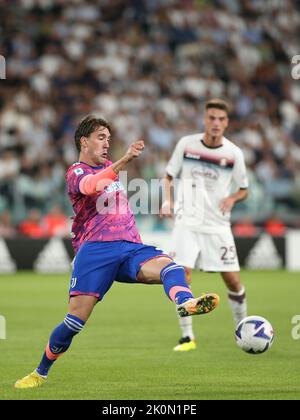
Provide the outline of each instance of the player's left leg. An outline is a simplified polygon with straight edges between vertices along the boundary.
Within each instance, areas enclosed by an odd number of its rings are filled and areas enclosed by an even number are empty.
[[[98,300],[98,298],[93,296],[83,296],[75,296],[70,299],[69,311],[63,322],[55,328],[50,337],[40,363],[36,370],[15,383],[15,388],[21,389],[34,388],[43,385],[47,378],[49,370],[57,359],[63,355],[70,348],[73,338],[80,333],[93,310],[94,307]]]
[[[143,264],[137,276],[137,281],[148,284],[162,283],[167,296],[177,305],[177,311],[180,316],[183,317],[208,313],[215,309],[219,301],[218,295],[212,293],[203,295],[197,298],[194,297],[187,283],[186,283],[184,267],[178,265],[169,258],[161,256],[154,258]]]
[[[40,363],[36,370],[30,374],[16,382],[15,387],[19,389],[35,388],[42,385],[46,380],[48,373],[54,362],[68,350],[75,336],[81,332],[85,325],[97,302],[103,298],[113,283],[117,270],[121,244],[119,243],[101,243],[87,242],[81,248],[76,258],[72,275],[69,293],[70,297],[69,310],[67,315],[64,319],[54,330],[51,335]]]
[[[223,272],[221,274],[224,281],[228,289],[228,294],[229,304],[231,308],[235,322],[238,324],[241,320],[247,316],[247,302],[246,298],[245,287],[241,284],[240,273],[238,272]]]

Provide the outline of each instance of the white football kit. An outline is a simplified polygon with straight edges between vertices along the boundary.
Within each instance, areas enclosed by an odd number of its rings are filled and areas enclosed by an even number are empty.
[[[234,239],[231,230],[230,213],[223,214],[220,209],[220,204],[222,200],[232,194],[233,189],[247,189],[249,185],[246,168],[242,151],[225,137],[221,146],[214,148],[206,146],[203,141],[204,133],[184,137],[179,141],[165,171],[175,180],[175,224],[172,241],[173,247],[172,252],[176,262],[187,267],[201,269],[205,271],[224,272],[231,272],[240,270]]]

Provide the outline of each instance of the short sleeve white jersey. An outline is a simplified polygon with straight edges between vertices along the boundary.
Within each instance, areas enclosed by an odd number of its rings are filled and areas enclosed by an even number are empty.
[[[246,167],[243,154],[240,148],[224,137],[221,146],[212,149],[204,144],[204,133],[201,134],[191,135],[184,137],[179,141],[167,166],[166,172],[174,178],[176,194],[175,207],[175,221],[176,225],[183,225],[195,231],[206,233],[218,233],[223,231],[227,231],[230,226],[230,214],[223,214],[220,209],[220,204],[222,200],[230,195],[234,190],[243,189],[247,189],[249,185]]]

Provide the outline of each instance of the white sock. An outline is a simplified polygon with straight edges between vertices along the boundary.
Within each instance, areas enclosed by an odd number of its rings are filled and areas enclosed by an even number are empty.
[[[237,324],[243,319],[248,316],[247,315],[247,303],[245,289],[243,286],[242,289],[238,292],[236,292],[228,291],[229,304],[231,308],[233,315],[234,320]]]
[[[182,337],[188,337],[192,340],[194,340],[195,339],[192,326],[192,317],[190,316],[186,317],[182,317],[178,316],[179,322],[180,327],[182,332]]]

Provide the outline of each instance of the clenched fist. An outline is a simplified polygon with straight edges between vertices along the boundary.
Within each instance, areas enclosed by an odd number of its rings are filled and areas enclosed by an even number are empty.
[[[140,140],[130,145],[130,146],[125,156],[128,160],[129,161],[140,156],[145,147],[144,141]]]

